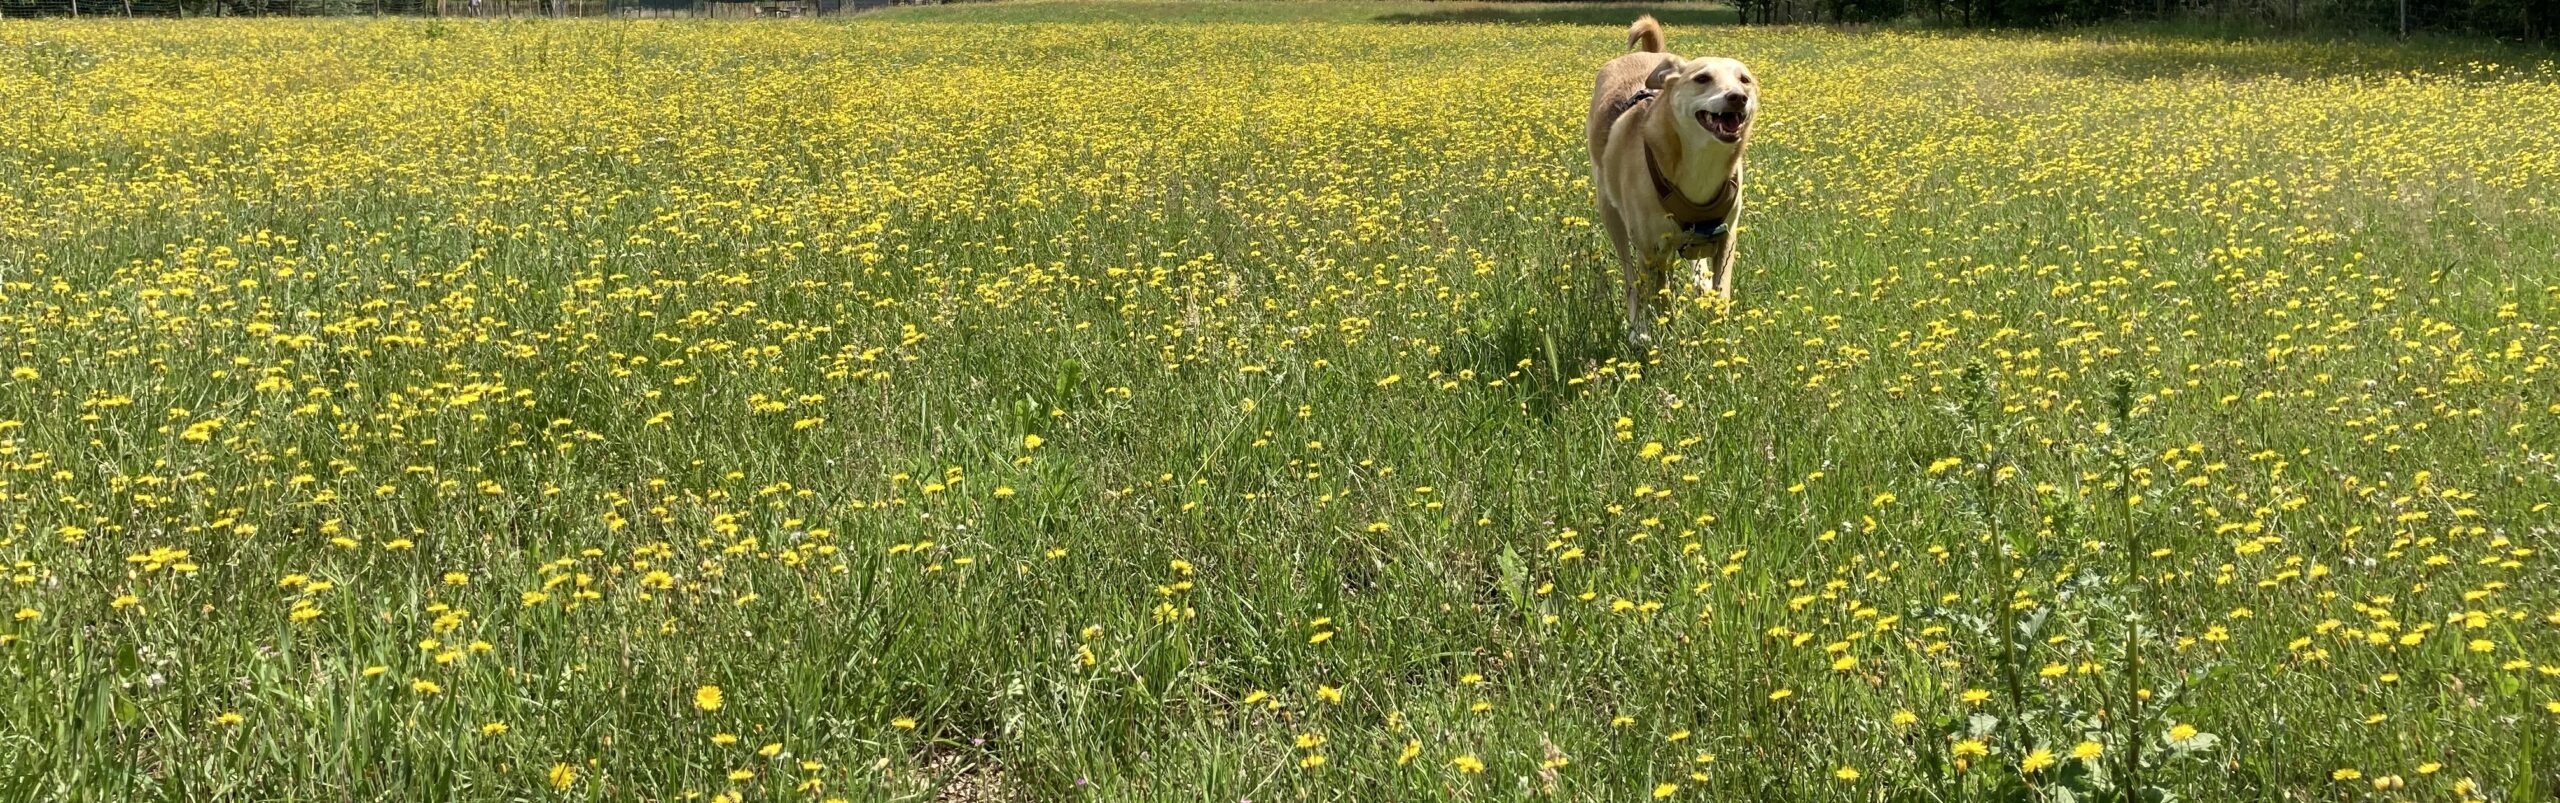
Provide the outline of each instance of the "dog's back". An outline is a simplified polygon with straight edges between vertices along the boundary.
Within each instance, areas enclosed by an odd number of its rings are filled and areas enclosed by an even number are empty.
[[[1647,15],[1639,18],[1630,28],[1627,39],[1629,46],[1637,51],[1616,58],[1602,65],[1597,77],[1586,129],[1589,151],[1595,162],[1599,160],[1614,122],[1631,107],[1633,97],[1645,90],[1648,78],[1664,63],[1677,58],[1663,52],[1665,39],[1662,27],[1653,17]]]

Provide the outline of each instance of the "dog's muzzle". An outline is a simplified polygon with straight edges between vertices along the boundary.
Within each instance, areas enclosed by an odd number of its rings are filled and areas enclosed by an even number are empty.
[[[1744,127],[1748,122],[1748,115],[1738,107],[1730,111],[1713,111],[1702,109],[1695,113],[1696,122],[1712,136],[1723,142],[1732,143],[1740,139]]]

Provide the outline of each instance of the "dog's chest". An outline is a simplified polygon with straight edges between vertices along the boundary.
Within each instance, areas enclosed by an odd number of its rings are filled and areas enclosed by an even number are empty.
[[[1678,166],[1666,176],[1678,191],[1694,202],[1705,203],[1721,192],[1730,173],[1740,170],[1735,146],[1718,142],[1694,149],[1683,158]]]

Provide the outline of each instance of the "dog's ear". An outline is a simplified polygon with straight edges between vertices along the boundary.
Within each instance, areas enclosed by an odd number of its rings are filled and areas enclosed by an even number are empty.
[[[1684,66],[1678,59],[1666,59],[1645,78],[1645,87],[1657,91],[1661,90],[1671,77],[1680,72]]]

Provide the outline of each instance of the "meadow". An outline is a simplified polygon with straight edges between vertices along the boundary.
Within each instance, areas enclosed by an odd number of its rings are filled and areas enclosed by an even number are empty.
[[[0,23],[0,628],[0,800],[948,800],[2546,800],[2560,787],[2560,593],[2551,552],[2560,491],[2560,69],[2547,55],[2478,45],[1710,26],[1719,9],[1663,8],[1674,50],[1746,58],[1764,82],[1733,306],[1686,298],[1654,347],[1624,348],[1580,146],[1591,69],[1622,49],[1625,7],[1027,3],[772,23],[353,20]]]

